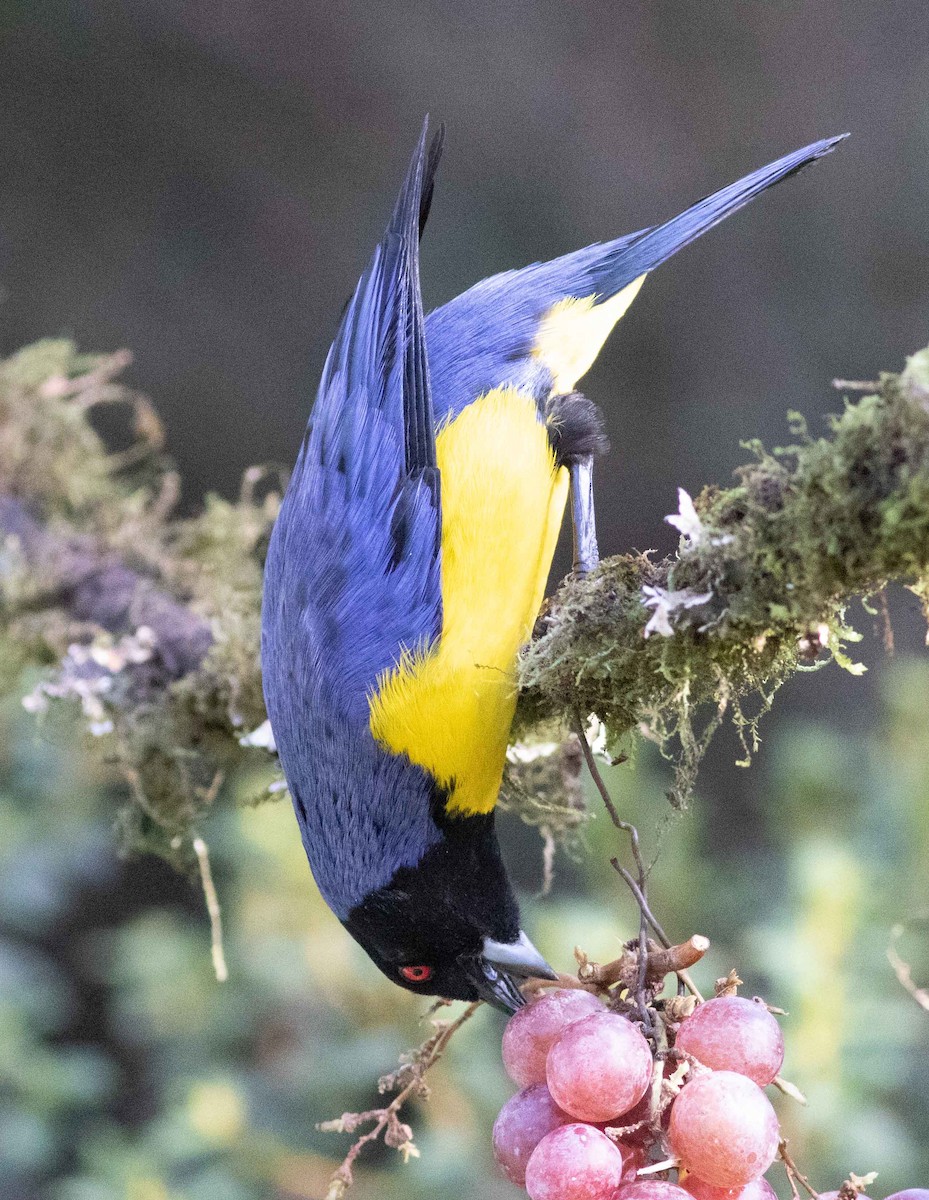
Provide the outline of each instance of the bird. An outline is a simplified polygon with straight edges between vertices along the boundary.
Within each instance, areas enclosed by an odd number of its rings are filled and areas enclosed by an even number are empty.
[[[269,720],[312,873],[324,900],[381,971],[396,984],[423,996],[486,1002],[508,1013],[522,1006],[527,980],[559,978],[524,931],[495,831],[494,817],[515,706],[517,658],[537,619],[570,490],[576,572],[592,571],[598,559],[592,495],[593,462],[606,448],[599,411],[576,387],[651,270],[769,188],[831,152],[846,135],[820,140],[762,167],[662,223],[540,263],[492,276],[425,316],[419,279],[419,245],[429,214],[445,127],[429,143],[426,119],[387,226],[342,314],[268,548],[264,576],[261,645],[263,685]]]

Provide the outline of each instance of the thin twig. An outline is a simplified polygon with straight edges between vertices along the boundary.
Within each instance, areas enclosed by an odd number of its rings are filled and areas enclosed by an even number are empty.
[[[611,864],[630,888],[637,903],[664,948],[669,948],[672,943],[651,911],[646,898],[636,881],[629,871],[619,863],[616,857],[610,859]]]
[[[637,872],[638,880],[615,857],[610,860],[613,867],[629,887],[640,909],[639,947],[640,959],[636,1001],[641,1013],[643,1006],[642,996],[648,971],[647,924],[651,927],[664,948],[671,948],[672,942],[652,912],[648,902],[646,889],[648,872],[642,859],[638,830],[632,823],[625,821],[620,817],[591,750],[579,711],[574,713],[575,730],[588,770],[615,827],[628,835]],[[690,992],[702,1001],[703,997],[687,972],[683,970],[678,972],[678,978]],[[642,1020],[648,1030],[653,1028],[651,1021]]]
[[[228,979],[228,969],[224,954],[221,912],[218,896],[212,876],[208,847],[200,836],[195,836],[191,842],[197,858],[200,877],[210,922],[211,936],[211,955],[216,978],[221,983]]]
[[[614,825],[618,828],[628,830],[632,828],[621,820],[608,790],[597,767],[594,756],[589,744],[580,714],[575,713],[575,732],[582,750],[588,769]]]
[[[779,1156],[785,1167],[794,1200],[799,1200],[799,1193],[796,1186],[798,1181],[801,1185],[814,1200],[818,1200],[819,1194],[812,1186],[807,1177],[800,1172],[787,1149],[787,1139],[782,1139],[779,1144]]]
[[[451,1038],[484,1002],[475,1000],[455,1020],[446,1024],[420,1047],[409,1066],[409,1080],[386,1107],[357,1114],[344,1114],[340,1119],[321,1123],[316,1127],[325,1132],[353,1131],[360,1125],[374,1120],[374,1126],[356,1140],[331,1178],[325,1200],[340,1200],[353,1182],[353,1166],[364,1146],[386,1133],[386,1140],[407,1157],[419,1155],[412,1141],[412,1132],[408,1126],[399,1121],[399,1113],[405,1102],[415,1095],[422,1095],[423,1077],[443,1055]]]
[[[880,381],[866,380],[853,380],[837,378],[832,380],[832,385],[834,389],[841,390],[863,392],[874,391],[880,387]]]
[[[639,902],[640,914],[638,942],[638,964],[634,998],[644,1032],[654,1041],[656,1029],[646,997],[646,986],[648,971],[648,927],[650,923],[666,946],[670,944],[657,925],[647,903],[646,889],[647,873],[641,853],[638,831],[633,824],[621,819],[600,772],[589,744],[580,714],[575,713],[575,730],[589,771],[615,827],[628,835],[638,877],[632,892]],[[612,859],[613,864],[632,887],[632,876],[618,865],[618,860]]]
[[[891,940],[886,951],[887,958],[899,982],[922,1009],[929,1012],[929,988],[919,987],[913,979],[911,966],[899,954],[896,948],[896,943],[904,932],[904,925],[895,925],[891,932]]]
[[[638,943],[638,956],[635,998],[641,1021],[646,1034],[654,1038],[656,1030],[645,996],[646,982],[649,965],[648,938],[647,939],[648,926],[644,911],[640,911],[640,923]]]

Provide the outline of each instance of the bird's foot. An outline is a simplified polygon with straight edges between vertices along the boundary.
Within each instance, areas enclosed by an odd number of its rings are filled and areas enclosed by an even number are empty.
[[[573,572],[577,575],[582,576],[590,573],[599,563],[599,554],[596,533],[593,487],[593,454],[579,457],[571,463],[570,468],[574,546]]]

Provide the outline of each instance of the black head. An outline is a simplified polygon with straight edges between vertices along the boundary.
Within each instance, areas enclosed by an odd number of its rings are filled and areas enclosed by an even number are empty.
[[[525,1002],[517,982],[530,977],[557,978],[520,929],[518,907],[501,861],[491,815],[447,820],[442,841],[430,849],[416,867],[399,869],[390,884],[372,893],[352,909],[344,925],[382,971],[397,984],[422,995],[467,1000],[482,999],[510,1013]]]

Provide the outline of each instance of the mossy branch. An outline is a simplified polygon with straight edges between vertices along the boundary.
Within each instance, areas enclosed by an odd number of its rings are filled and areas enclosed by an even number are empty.
[[[27,665],[45,670],[28,702],[36,710],[62,700],[80,704],[93,745],[121,771],[129,786],[120,822],[126,845],[152,848],[179,863],[196,866],[195,837],[225,772],[249,762],[270,767],[267,754],[246,737],[266,720],[260,687],[259,624],[262,558],[280,499],[280,476],[256,469],[248,472],[236,502],[208,497],[202,514],[189,520],[174,515],[178,480],[162,453],[162,429],[150,404],[118,382],[128,355],[85,356],[66,341],[45,341],[0,364],[0,684],[12,689]],[[703,747],[728,708],[751,751],[756,717],[745,716],[741,701],[754,694],[766,709],[776,688],[793,672],[829,656],[852,671],[845,609],[852,597],[874,595],[890,580],[903,582],[929,603],[929,351],[923,351],[832,420],[827,437],[811,438],[799,416],[792,419],[797,445],[771,453],[751,442],[752,459],[731,489],[707,488],[677,519],[684,534],[678,554],[660,563],[640,554],[609,558],[588,578],[565,580],[550,603],[522,660],[518,736],[576,726],[579,714],[600,717],[613,744],[639,729],[658,739],[678,763],[677,801],[684,801]],[[103,406],[129,414],[127,445],[114,452],[94,427]],[[558,829],[557,805],[545,811],[545,830]],[[570,803],[567,824],[577,825],[576,803]]]
[[[728,707],[733,713],[748,758],[754,746],[756,717],[746,717],[740,702],[754,694],[765,712],[778,686],[798,669],[831,660],[856,674],[862,669],[849,658],[848,645],[859,638],[846,622],[846,608],[854,596],[875,596],[892,580],[912,588],[926,608],[929,601],[929,350],[910,357],[902,374],[884,374],[872,391],[829,420],[829,435],[813,439],[799,414],[789,416],[797,444],[769,453],[757,442],[746,443],[754,459],[736,472],[739,482],[733,488],[706,487],[691,506],[686,493],[681,496],[682,512],[672,520],[683,530],[678,554],[661,562],[636,554],[605,559],[590,577],[566,579],[552,599],[522,660],[520,722],[525,727],[548,717],[570,720],[572,713],[597,714],[613,743],[641,729],[674,750],[678,771],[677,800],[685,801],[701,751]],[[699,713],[709,714],[700,730]]]
[[[209,496],[200,516],[187,520],[174,515],[180,483],[162,452],[161,426],[151,404],[118,382],[129,355],[87,356],[65,340],[50,340],[31,345],[0,365],[0,688],[19,687],[24,667],[43,668],[41,681],[25,703],[39,712],[62,702],[80,706],[93,749],[113,764],[126,781],[126,798],[117,821],[125,847],[150,849],[191,870],[198,870],[197,827],[218,796],[221,776],[259,754],[240,739],[265,721],[259,666],[259,615],[264,548],[277,511],[281,478],[264,487],[267,471],[249,470],[235,503]],[[123,449],[113,450],[94,428],[99,416],[128,416]]]

